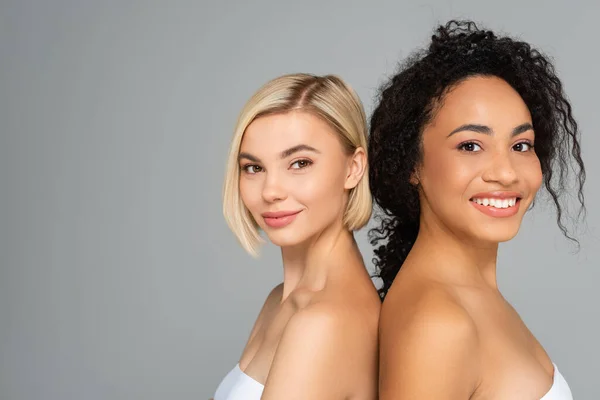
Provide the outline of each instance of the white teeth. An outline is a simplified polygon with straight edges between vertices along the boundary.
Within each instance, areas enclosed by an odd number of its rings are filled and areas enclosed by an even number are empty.
[[[471,200],[477,203],[484,206],[488,206],[498,208],[507,208],[512,207],[516,205],[517,198],[504,199],[484,198],[475,198]]]

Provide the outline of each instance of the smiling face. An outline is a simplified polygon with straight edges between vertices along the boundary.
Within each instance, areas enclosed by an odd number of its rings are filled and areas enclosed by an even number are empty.
[[[542,182],[542,174],[539,160],[533,148],[535,138],[529,111],[519,94],[506,82],[496,77],[471,77],[460,83],[446,95],[430,124],[425,127],[423,134],[423,155],[421,164],[417,169],[412,181],[420,185],[421,221],[441,225],[461,238],[487,242],[500,242],[509,240],[517,234],[524,214],[532,202]]]
[[[349,191],[356,186],[362,177],[366,164],[366,155],[362,148],[350,153],[343,146],[337,133],[322,119],[305,112],[290,112],[263,116],[253,121],[245,131],[241,144],[239,156],[240,176],[239,190],[243,203],[259,226],[274,244],[281,246],[294,246],[315,237],[331,226],[341,226]]]

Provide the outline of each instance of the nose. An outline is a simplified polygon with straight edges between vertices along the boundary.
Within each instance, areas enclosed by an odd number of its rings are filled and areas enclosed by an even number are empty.
[[[493,158],[482,176],[482,179],[487,182],[497,182],[504,186],[510,186],[518,181],[518,175],[508,154],[496,154]]]
[[[281,181],[281,177],[279,177],[274,173],[267,173],[264,182],[262,192],[262,196],[265,201],[270,203],[279,201],[287,199],[287,193]]]

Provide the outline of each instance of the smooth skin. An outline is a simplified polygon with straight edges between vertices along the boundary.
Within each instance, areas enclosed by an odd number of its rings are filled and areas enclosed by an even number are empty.
[[[421,205],[420,230],[416,241],[384,301],[380,319],[380,400],[480,400],[539,400],[550,390],[553,380],[553,364],[543,348],[499,291],[496,274],[498,243],[509,240],[517,234],[524,214],[532,202],[542,182],[542,173],[534,145],[535,137],[528,108],[516,91],[504,81],[495,77],[471,77],[458,84],[446,96],[423,134],[423,159],[410,180],[419,188]],[[494,217],[480,211],[471,200],[475,195],[489,192],[517,192],[521,197],[518,211],[514,216]]]
[[[284,272],[283,283],[274,288],[264,303],[239,362],[241,370],[265,386],[262,400],[285,399],[377,399],[378,339],[378,321],[381,303],[369,276],[352,233],[344,227],[343,216],[349,192],[363,177],[367,163],[365,150],[361,148],[350,154],[343,147],[336,133],[321,119],[305,112],[291,112],[260,117],[249,125],[242,140],[239,160],[241,172],[240,191],[243,202],[271,242],[281,247]],[[299,211],[292,223],[282,228],[271,228],[261,214],[278,211]]]

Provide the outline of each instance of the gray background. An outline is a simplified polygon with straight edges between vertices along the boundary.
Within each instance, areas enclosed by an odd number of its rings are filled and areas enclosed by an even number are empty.
[[[600,399],[598,380],[600,279],[599,198],[597,111],[600,88],[597,22],[600,15],[599,2],[497,1],[398,1],[388,2],[335,0],[274,1],[46,1],[0,1],[0,398],[4,400],[39,399],[207,399],[238,358],[254,319],[269,289],[282,279],[278,251],[269,246],[260,260],[253,260],[242,251],[222,220],[220,196],[227,148],[237,114],[249,95],[268,79],[288,72],[338,73],[357,89],[370,113],[376,88],[407,52],[426,42],[435,23],[457,16],[470,17],[521,36],[553,55],[583,130],[583,151],[588,170],[588,230],[581,233],[582,250],[574,255],[554,223],[552,209],[541,203],[527,218],[519,237],[500,249],[499,276],[501,287],[566,376],[577,399]],[[358,236],[365,259],[370,266],[371,250],[363,230]]]

